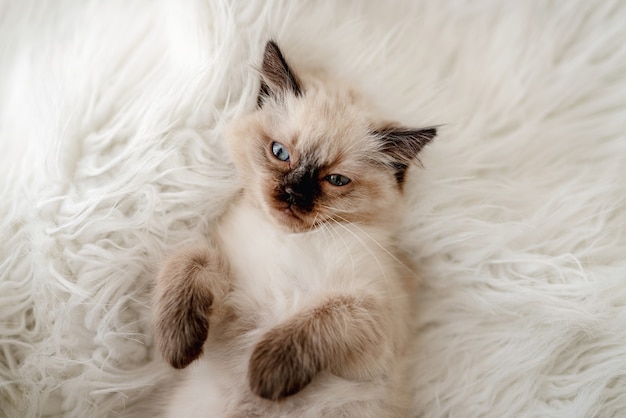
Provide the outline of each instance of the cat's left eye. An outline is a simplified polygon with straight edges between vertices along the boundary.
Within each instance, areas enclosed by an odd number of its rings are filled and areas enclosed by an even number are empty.
[[[343,186],[347,184],[351,181],[350,179],[342,175],[338,174],[331,174],[325,177],[325,179],[331,184],[335,186]]]
[[[272,152],[275,157],[280,160],[286,162],[290,160],[290,156],[285,146],[277,142],[273,142],[272,145]]]

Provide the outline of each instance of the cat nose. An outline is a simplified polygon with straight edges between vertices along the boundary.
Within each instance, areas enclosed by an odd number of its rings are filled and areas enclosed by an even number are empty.
[[[284,185],[282,189],[283,191],[280,196],[279,199],[292,205],[303,211],[312,211],[314,204],[314,196],[307,184],[299,184],[289,183]]]
[[[298,206],[302,206],[305,202],[304,194],[295,189],[291,186],[286,186],[285,189],[287,200],[290,204]]]
[[[288,202],[292,204],[296,204],[299,197],[302,197],[302,195],[294,190],[291,186],[287,186],[286,188],[285,186],[285,193],[287,194],[287,198]]]

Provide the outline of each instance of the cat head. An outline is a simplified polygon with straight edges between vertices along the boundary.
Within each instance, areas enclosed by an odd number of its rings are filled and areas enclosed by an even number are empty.
[[[372,224],[386,225],[396,219],[398,208],[402,207],[402,192],[407,170],[415,160],[421,149],[436,136],[436,128],[412,129],[380,121],[363,98],[346,86],[319,78],[307,78],[296,74],[288,64],[276,43],[269,41],[265,48],[262,64],[259,70],[261,81],[256,110],[232,123],[229,135],[229,140],[236,166],[243,179],[246,193],[278,224],[294,232],[310,230],[325,222]]]

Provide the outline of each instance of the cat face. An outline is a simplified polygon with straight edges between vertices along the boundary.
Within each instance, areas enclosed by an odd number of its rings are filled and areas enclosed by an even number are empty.
[[[244,181],[246,192],[278,224],[294,232],[306,231],[328,222],[345,223],[384,224],[394,221],[401,206],[401,194],[406,170],[421,148],[436,135],[435,129],[414,130],[396,127],[390,124],[377,123],[367,104],[353,91],[340,85],[318,79],[301,81],[289,67],[277,45],[270,41],[266,47],[261,72],[261,83],[257,110],[233,122],[229,134],[230,143],[236,166]]]

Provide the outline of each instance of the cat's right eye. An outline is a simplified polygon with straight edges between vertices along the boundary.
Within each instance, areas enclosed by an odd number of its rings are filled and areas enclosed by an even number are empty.
[[[278,159],[282,161],[286,162],[290,160],[290,156],[286,148],[281,144],[277,142],[273,142],[272,145],[272,154]]]
[[[326,177],[326,181],[327,181],[331,184],[339,187],[344,186],[350,182],[351,181],[349,178],[339,174],[331,174],[327,176]]]

